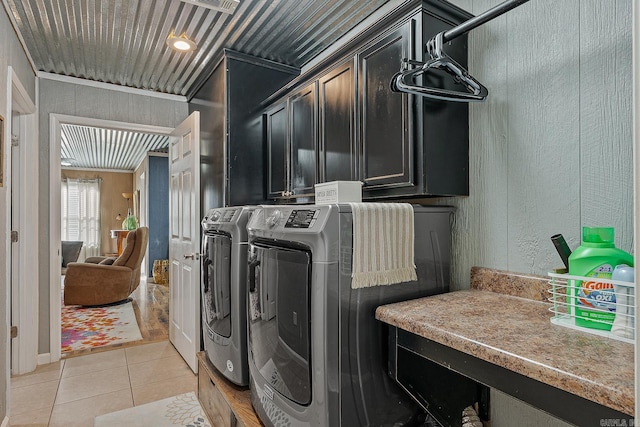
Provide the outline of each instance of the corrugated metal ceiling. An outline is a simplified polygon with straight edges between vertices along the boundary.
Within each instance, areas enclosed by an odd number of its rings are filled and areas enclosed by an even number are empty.
[[[293,66],[302,67],[389,0],[243,0],[232,15],[174,0],[6,0],[29,53],[39,71],[190,97],[208,77],[226,48]],[[146,151],[161,148],[167,137],[76,126],[64,125],[62,135],[62,158],[73,158],[72,167],[132,170],[139,164]],[[166,38],[172,30],[178,35],[185,31],[199,46],[194,52],[179,53],[166,46]]]
[[[91,169],[112,169],[133,172],[149,151],[166,151],[170,138],[166,135],[158,135],[126,131],[74,125],[61,124],[61,158],[69,160],[70,168]]]
[[[233,15],[173,0],[6,0],[36,67],[41,71],[190,97],[208,76],[226,48],[293,66],[300,67],[307,63],[386,2],[385,0],[242,0]],[[177,35],[186,32],[199,47],[193,52],[179,53],[169,48],[165,42],[172,29]]]

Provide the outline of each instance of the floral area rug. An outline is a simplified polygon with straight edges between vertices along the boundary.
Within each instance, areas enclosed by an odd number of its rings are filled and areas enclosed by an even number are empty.
[[[135,407],[99,416],[95,418],[94,427],[187,427],[210,427],[210,424],[199,403],[195,393],[192,392]]]
[[[131,302],[115,306],[98,307],[62,306],[61,321],[62,325],[61,340],[63,354],[74,351],[123,343],[142,339]]]

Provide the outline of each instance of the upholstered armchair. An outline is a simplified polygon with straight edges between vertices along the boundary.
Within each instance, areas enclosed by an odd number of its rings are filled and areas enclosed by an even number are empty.
[[[141,263],[147,247],[148,239],[148,227],[141,227],[128,233],[126,240],[126,245],[121,255],[117,258],[92,257],[87,259],[85,263],[68,263],[64,284],[64,305],[101,305],[114,303],[127,299],[132,292],[138,287],[140,280]]]
[[[66,268],[69,263],[77,261],[82,249],[83,243],[82,241],[61,241],[62,259],[62,266],[61,273],[62,275],[66,274]]]

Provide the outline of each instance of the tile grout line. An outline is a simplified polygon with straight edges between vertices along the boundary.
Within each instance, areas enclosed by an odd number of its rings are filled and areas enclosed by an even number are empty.
[[[129,381],[129,389],[131,397],[132,407],[136,407],[136,404],[133,392],[133,388],[131,380],[131,373],[129,363],[129,357],[128,357],[126,349],[124,350],[125,356],[125,360],[127,369],[127,373]]]
[[[49,427],[51,423],[52,418],[54,409],[56,405],[57,398],[59,391],[64,372],[67,366],[66,360],[62,359],[60,359],[60,363],[62,363],[62,369],[61,369],[57,379],[57,383],[56,392],[54,396],[53,404],[50,411],[49,416],[47,423],[47,427]]]

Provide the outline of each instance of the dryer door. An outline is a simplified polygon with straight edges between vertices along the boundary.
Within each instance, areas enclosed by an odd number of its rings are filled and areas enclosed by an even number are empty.
[[[301,405],[308,405],[311,401],[310,342],[310,299],[311,255],[309,251],[280,247],[269,246],[261,243],[250,244],[249,275],[249,343],[252,360],[265,381],[283,396]]]
[[[204,235],[202,266],[202,294],[203,320],[206,332],[217,334],[224,337],[230,337],[231,333],[230,298],[231,240],[230,236],[213,232],[208,232]]]

